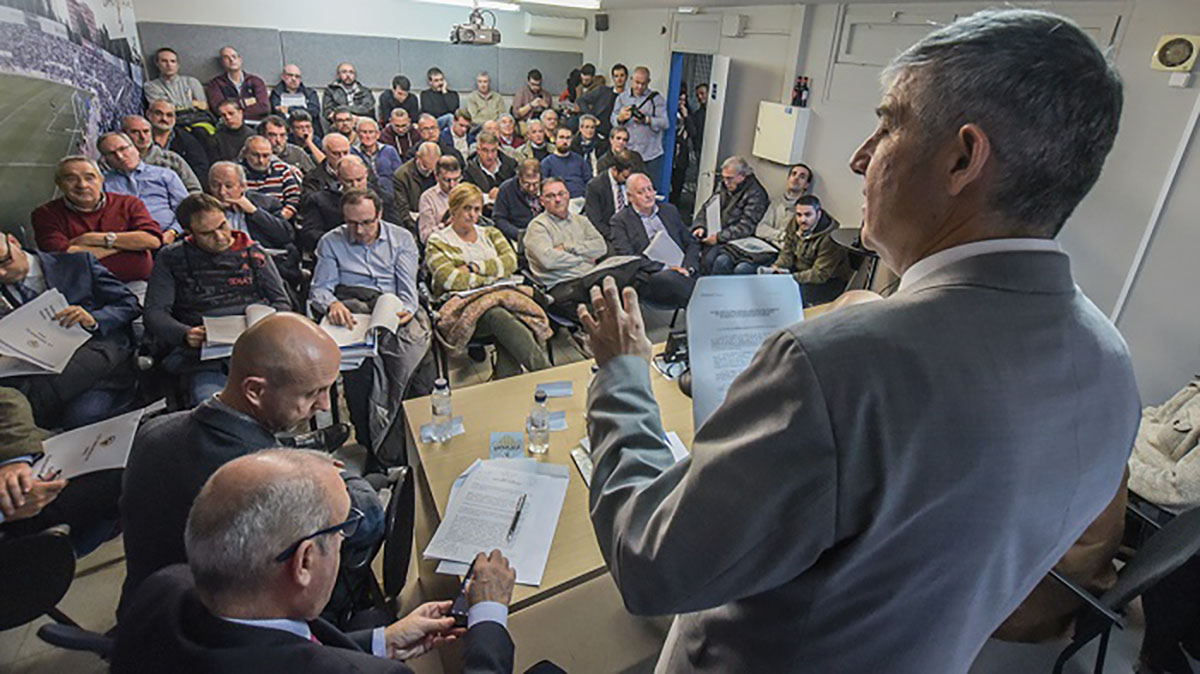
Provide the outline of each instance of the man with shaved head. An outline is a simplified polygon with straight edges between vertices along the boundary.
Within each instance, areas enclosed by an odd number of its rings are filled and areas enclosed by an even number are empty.
[[[299,170],[275,156],[270,141],[263,136],[255,135],[247,139],[240,154],[240,164],[244,169],[247,188],[279,200],[282,204],[280,215],[287,220],[291,220],[299,209],[302,192],[302,179]]]
[[[329,389],[337,379],[341,357],[337,344],[313,322],[299,314],[280,312],[249,327],[235,343],[224,388],[192,410],[169,414],[149,421],[139,429],[126,467],[121,506],[127,565],[127,575],[118,616],[123,617],[133,593],[145,577],[166,566],[187,561],[183,535],[190,507],[207,479],[226,462],[256,451],[282,444],[277,435],[306,422],[319,412],[330,410]],[[354,507],[367,515],[357,534],[347,539],[342,558],[354,565],[364,560],[348,558],[362,552],[381,537],[382,511],[373,490],[360,478],[343,475]]]
[[[306,196],[323,189],[329,188],[337,183],[336,170],[339,162],[344,158],[353,154],[363,158],[361,154],[353,147],[350,139],[344,134],[333,132],[326,135],[322,142],[322,147],[325,157],[317,166],[305,174],[302,184],[302,195]],[[369,183],[373,190],[377,185],[377,180],[368,163]]]
[[[341,200],[344,193],[351,190],[365,190],[370,188],[370,171],[365,161],[357,155],[351,154],[339,163],[336,171],[337,181],[324,189],[307,195],[302,204],[300,214],[300,230],[297,234],[297,241],[301,250],[311,253],[315,250],[318,240],[327,232],[342,224]],[[380,194],[383,205],[383,218],[390,222],[395,222],[399,215],[392,199],[385,193]]]

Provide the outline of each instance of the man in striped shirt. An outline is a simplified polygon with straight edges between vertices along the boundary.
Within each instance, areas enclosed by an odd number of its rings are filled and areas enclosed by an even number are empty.
[[[245,169],[247,189],[282,200],[284,206],[280,214],[289,221],[293,219],[299,207],[301,192],[301,178],[296,169],[273,155],[270,142],[262,136],[254,136],[247,139],[241,154],[241,162]]]

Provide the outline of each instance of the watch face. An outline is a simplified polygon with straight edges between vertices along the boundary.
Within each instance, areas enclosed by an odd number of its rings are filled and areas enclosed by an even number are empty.
[[[1175,38],[1162,45],[1158,52],[1158,58],[1160,63],[1167,67],[1177,67],[1187,62],[1193,56],[1195,49],[1194,45],[1188,40],[1183,38]]]

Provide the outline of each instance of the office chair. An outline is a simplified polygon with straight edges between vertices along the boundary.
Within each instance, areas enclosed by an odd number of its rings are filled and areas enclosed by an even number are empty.
[[[1200,550],[1200,507],[1182,513],[1153,533],[1127,564],[1119,571],[1117,582],[1098,597],[1053,569],[1050,574],[1085,602],[1077,615],[1075,633],[1070,644],[1062,651],[1053,668],[1053,674],[1061,674],[1065,665],[1075,653],[1099,636],[1100,641],[1093,672],[1102,674],[1112,628],[1124,629],[1124,613],[1131,601],[1181,566]],[[1129,510],[1134,516],[1143,519],[1153,527],[1158,526],[1136,507]]]

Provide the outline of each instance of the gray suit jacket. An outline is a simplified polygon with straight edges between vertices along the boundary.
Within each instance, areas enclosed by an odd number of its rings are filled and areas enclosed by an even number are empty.
[[[629,356],[612,360],[597,374],[589,392],[588,424],[595,466],[589,503],[598,540],[628,609],[636,614],[679,614],[658,665],[663,671],[855,673],[885,669],[891,674],[967,671],[983,643],[1111,500],[1121,479],[1139,418],[1139,401],[1125,344],[1111,323],[1074,287],[1065,253],[1013,252],[976,256],[944,267],[887,300],[861,305],[791,327],[767,340],[714,415],[697,431],[691,457],[672,466],[644,360]]]

